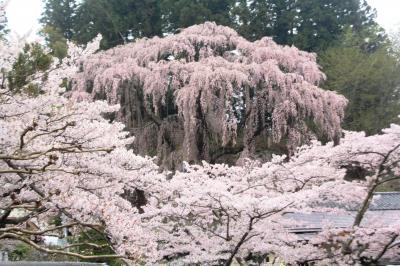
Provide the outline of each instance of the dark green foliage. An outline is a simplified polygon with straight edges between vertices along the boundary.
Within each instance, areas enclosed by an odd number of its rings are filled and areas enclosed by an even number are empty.
[[[45,38],[47,46],[51,49],[51,55],[60,59],[62,59],[67,56],[68,51],[67,40],[63,35],[59,29],[51,26],[45,26],[41,31],[41,33]]]
[[[41,23],[45,26],[50,26],[58,31],[67,39],[72,39],[75,33],[74,29],[76,26],[76,14],[78,6],[77,0],[45,0],[45,6],[44,11],[40,20]]]
[[[229,26],[237,29],[240,34],[250,40],[255,40],[267,36],[272,36],[276,42],[281,44],[294,45],[303,50],[318,51],[324,50],[342,34],[344,28],[350,26],[359,31],[374,25],[375,13],[364,0],[259,0],[255,1],[241,0],[83,0],[79,6],[72,0],[46,0],[46,10],[43,15],[42,23],[57,29],[63,34],[65,38],[74,40],[80,43],[86,43],[92,39],[100,32],[103,36],[102,48],[109,48],[139,38],[157,36],[173,33],[182,28],[208,21],[214,21],[218,24]]]
[[[321,54],[320,59],[320,63],[328,77],[327,81],[323,86],[324,88],[337,91],[349,99],[349,105],[346,111],[346,115],[343,126],[346,129],[359,131],[363,130],[370,134],[378,133],[383,128],[388,127],[391,122],[395,122],[400,112],[400,70],[399,59],[388,52],[389,50],[388,44],[376,48],[376,35],[371,35],[369,38],[364,35],[354,35],[354,32],[348,31],[338,44]]]
[[[341,36],[344,28],[351,26],[354,30],[358,32],[365,28],[374,25],[375,12],[371,9],[365,1],[353,0],[336,0],[326,1],[311,0],[307,1],[299,1],[296,8],[300,9],[299,16],[300,17],[297,27],[298,34],[293,37],[293,44],[302,49],[312,51],[318,51],[323,50],[329,46]]]
[[[4,22],[0,23],[0,38],[4,37],[4,36],[6,33],[6,24],[7,23]]]
[[[103,38],[101,46],[104,49],[125,43],[136,38],[149,37],[161,35],[161,16],[160,12],[159,1],[155,0],[86,0],[79,8],[77,15],[76,34],[74,39],[79,43],[86,43],[94,38],[98,33],[102,34]]]
[[[236,7],[233,12],[239,19],[239,23],[237,23],[237,28],[240,34],[251,40],[259,39],[264,36],[269,36],[273,37],[275,41],[281,44],[294,45],[303,50],[312,51],[320,51],[326,48],[342,34],[344,28],[351,26],[358,31],[375,24],[374,20],[375,13],[364,0],[271,0],[250,1],[242,0],[238,0],[239,4]]]
[[[3,39],[8,32],[7,25],[6,26],[6,21],[2,22],[0,22],[0,39]]]
[[[233,24],[232,18],[230,15],[230,11],[236,1],[233,0],[160,0],[161,4],[163,19],[163,29],[164,33],[174,33],[176,30],[197,24],[203,23],[207,21],[213,21],[221,25],[232,26]]]
[[[48,222],[52,225],[57,226],[61,226],[62,224],[62,220],[61,215],[57,215],[57,216],[52,217],[50,221]]]
[[[23,260],[27,257],[32,253],[33,253],[33,248],[30,246],[24,243],[21,243],[16,245],[14,250],[10,253],[9,258],[12,261],[18,261]]]
[[[80,234],[78,238],[74,241],[70,242],[70,244],[79,243],[92,243],[98,245],[98,247],[87,245],[82,245],[75,247],[73,251],[86,255],[97,255],[112,254],[116,254],[109,246],[103,234],[100,233],[95,230],[90,230]],[[93,259],[87,261],[90,262],[105,263],[110,266],[122,266],[123,264],[117,259]]]
[[[237,17],[237,29],[240,34],[248,39],[253,41],[265,36],[277,37],[278,33],[281,35],[285,35],[289,29],[283,30],[284,24],[288,24],[294,18],[287,17],[293,8],[289,2],[290,1],[280,0],[268,1],[264,0],[258,1],[254,1],[238,0],[239,4],[234,8],[233,12]],[[286,7],[281,5],[289,5]],[[281,32],[278,32],[278,28]]]
[[[52,62],[52,57],[45,53],[41,45],[37,43],[31,44],[26,44],[22,52],[18,56],[12,67],[11,71],[7,73],[8,83],[9,81],[9,87],[12,91],[17,93],[22,91],[33,95],[36,95],[40,93],[40,89],[29,80],[33,75],[39,72],[44,72],[49,69]],[[45,78],[45,74],[44,76],[41,78]]]

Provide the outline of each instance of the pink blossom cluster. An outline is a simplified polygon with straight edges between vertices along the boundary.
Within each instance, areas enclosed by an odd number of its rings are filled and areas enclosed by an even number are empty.
[[[288,148],[292,151],[305,141],[305,137],[311,130],[306,120],[312,121],[328,139],[338,138],[341,133],[340,125],[347,102],[345,98],[331,91],[324,91],[316,85],[325,78],[316,62],[316,55],[298,50],[296,47],[280,46],[267,37],[255,42],[250,42],[240,36],[232,29],[209,22],[184,29],[181,33],[161,38],[144,39],[95,54],[83,62],[83,70],[76,78],[77,83],[72,94],[73,99],[105,99],[112,104],[128,101],[129,94],[143,94],[143,104],[149,116],[162,117],[161,110],[167,105],[166,98],[168,90],[172,90],[174,97],[174,104],[183,120],[185,134],[184,141],[188,160],[192,159],[191,154],[196,152],[196,132],[208,130],[207,134],[215,135],[224,146],[236,144],[239,127],[246,131],[244,142],[247,150],[254,148],[254,137],[261,131],[270,135],[276,143],[286,139]],[[120,113],[119,120],[127,122],[131,118]],[[235,103],[240,102],[240,105],[235,107]]]

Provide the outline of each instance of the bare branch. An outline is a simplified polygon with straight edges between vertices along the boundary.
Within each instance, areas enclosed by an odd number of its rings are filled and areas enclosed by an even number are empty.
[[[32,241],[19,235],[12,233],[5,233],[1,235],[0,234],[0,239],[7,239],[7,238],[21,241],[31,246],[39,251],[44,252],[50,254],[54,254],[70,256],[78,258],[83,260],[96,259],[102,259],[119,258],[123,258],[123,256],[119,255],[84,255],[77,253],[70,252],[45,248],[38,245]]]
[[[101,225],[93,224],[89,224],[77,222],[73,222],[75,223],[71,223],[54,227],[50,228],[44,230],[36,231],[27,230],[22,228],[16,227],[9,227],[4,229],[0,229],[0,232],[11,232],[16,231],[24,234],[35,235],[43,235],[49,232],[56,231],[64,228],[68,228],[80,225],[80,226],[91,227],[101,227]]]

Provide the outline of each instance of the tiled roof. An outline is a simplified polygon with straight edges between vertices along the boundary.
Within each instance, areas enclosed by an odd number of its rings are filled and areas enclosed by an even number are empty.
[[[284,216],[297,222],[295,225],[290,226],[291,231],[295,233],[304,233],[320,231],[325,224],[337,228],[343,228],[350,227],[354,221],[358,208],[351,208],[351,209],[343,207],[342,209],[347,210],[347,212],[333,214],[329,213],[316,212],[310,213],[288,213]],[[368,225],[387,226],[398,222],[400,218],[400,192],[384,192],[380,193],[375,193],[372,203],[363,220],[361,226]],[[322,205],[331,207],[342,208],[333,202],[326,202]]]
[[[285,217],[292,219],[296,221],[296,225],[291,226],[290,230],[293,232],[307,232],[320,231],[326,224],[335,228],[344,228],[351,227],[352,224],[356,215],[356,212],[350,212],[345,214],[337,214],[315,213],[289,213],[285,214]],[[400,210],[382,210],[378,211],[368,211],[365,216],[360,226],[366,225],[370,225],[387,226],[398,222],[400,215]]]
[[[400,192],[378,192],[374,194],[373,200],[370,206],[369,205],[369,210],[400,210]],[[320,207],[335,208],[344,209],[348,211],[356,211],[361,207],[356,204],[347,205],[343,205],[343,203],[339,203],[328,199],[326,199],[313,205]]]
[[[379,193],[375,193],[374,199],[370,207],[370,210],[400,210],[400,192],[381,192]]]

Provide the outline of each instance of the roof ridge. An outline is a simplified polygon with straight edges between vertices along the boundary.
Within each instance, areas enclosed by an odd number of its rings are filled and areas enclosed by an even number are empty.
[[[392,192],[374,192],[374,195],[379,194],[399,194],[400,196],[400,191],[394,191]]]

